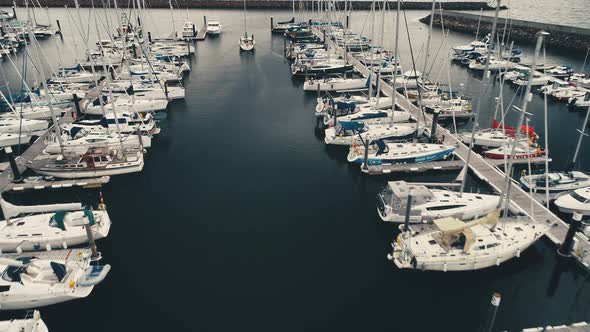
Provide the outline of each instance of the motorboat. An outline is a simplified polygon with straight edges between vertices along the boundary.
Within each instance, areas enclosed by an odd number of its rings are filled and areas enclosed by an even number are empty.
[[[570,171],[568,172],[553,172],[538,174],[524,175],[520,177],[520,183],[526,191],[531,191],[537,193],[544,193],[548,191],[551,193],[555,193],[574,190],[581,188],[590,187],[590,175],[577,171]]]
[[[378,194],[377,205],[377,211],[380,217],[383,221],[400,223],[404,223],[407,210],[408,195],[412,197],[409,222],[412,223],[429,223],[436,219],[447,217],[452,217],[467,220],[475,219],[484,216],[493,211],[497,208],[499,201],[499,196],[476,193],[462,193],[451,190],[429,188],[423,185],[410,184],[403,181],[393,181],[388,183],[384,190]]]
[[[110,270],[110,265],[91,265],[91,254],[89,249],[69,249],[49,252],[43,255],[38,253],[34,255],[25,253],[14,255],[4,255],[0,260],[0,268],[3,272],[0,281],[0,287],[3,291],[0,297],[0,309],[5,310],[16,310],[36,308],[87,297],[92,291],[95,285],[99,284],[106,276]]]
[[[495,210],[484,217],[468,222],[452,217],[443,218],[433,220],[436,228],[428,231],[418,232],[409,231],[400,233],[392,245],[394,251],[387,256],[399,268],[435,271],[461,271],[476,270],[499,265],[504,262],[520,255],[546,233],[550,228],[550,224],[545,222],[537,222],[527,217],[498,218],[499,211]]]
[[[208,35],[212,35],[213,36],[221,34],[222,30],[222,26],[219,19],[217,18],[212,18],[214,17],[207,19],[206,31]]]
[[[564,213],[577,213],[581,214],[585,216],[590,216],[590,186],[585,188],[577,189],[559,196],[554,202],[560,211]]]
[[[387,143],[382,140],[377,140],[370,144],[367,154],[367,165],[398,164],[419,163],[443,160],[449,158],[457,147],[440,144],[418,143]],[[350,149],[347,158],[348,162],[360,164],[364,163],[365,157],[365,148],[354,143]]]
[[[182,30],[177,34],[177,38],[181,39],[182,40],[188,40],[188,41],[196,39],[198,31],[196,26],[194,25],[192,21],[188,20],[186,21],[185,21],[182,27]]]
[[[574,73],[574,71],[572,67],[568,65],[563,65],[565,66],[556,66],[552,68],[545,71],[546,74],[557,78],[564,79],[568,78],[570,76]]]

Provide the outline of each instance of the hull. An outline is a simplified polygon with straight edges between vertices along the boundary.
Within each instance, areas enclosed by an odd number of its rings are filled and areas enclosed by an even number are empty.
[[[369,165],[397,164],[421,163],[435,161],[448,158],[453,152],[456,148],[449,148],[449,149],[434,153],[420,155],[416,156],[412,156],[401,158],[388,158],[387,156],[381,157],[376,157],[369,155],[368,160]],[[353,156],[349,152],[348,161],[357,164],[363,164],[364,160],[363,156],[357,154]]]
[[[336,79],[332,80],[328,80],[324,81],[320,80],[316,81],[311,80],[305,82],[303,87],[304,91],[316,91],[327,92],[343,90],[363,89],[366,88],[366,79],[346,79],[348,80],[340,79]]]
[[[94,169],[94,170],[86,168],[86,169],[57,170],[48,168],[44,168],[34,169],[37,173],[44,175],[67,179],[88,178],[119,175],[138,172],[142,171],[144,165],[143,160],[141,163],[133,165],[122,167],[112,168]]]

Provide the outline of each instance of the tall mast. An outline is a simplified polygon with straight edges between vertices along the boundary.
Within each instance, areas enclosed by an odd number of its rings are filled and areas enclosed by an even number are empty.
[[[433,0],[432,3],[431,13],[429,25],[429,29],[428,33],[426,46],[425,51],[423,75],[423,81],[425,81],[426,77],[427,64],[428,64],[430,49],[431,38],[433,26],[433,22],[435,13],[436,5],[436,0]],[[444,30],[443,33],[444,35]]]
[[[483,73],[483,78],[480,91],[479,97],[476,105],[472,131],[470,143],[465,165],[463,171],[462,169],[463,176],[460,189],[460,193],[461,195],[464,191],[468,173],[468,169],[473,151],[475,136],[476,129],[477,129],[480,112],[480,107],[483,96],[489,76],[489,65],[490,61],[493,42],[496,33],[496,29],[500,6],[501,6],[501,0],[496,0],[496,5],[495,14],[492,26],[490,46],[488,47],[485,65]]]
[[[512,185],[511,173],[513,165],[516,147],[519,141],[521,129],[527,109],[528,103],[532,99],[531,88],[534,77],[538,55],[544,38],[549,33],[542,31],[537,33],[538,38],[533,56],[533,63],[529,72],[528,82],[523,97],[523,103],[520,112],[519,122],[516,128],[516,133],[513,142],[510,157],[507,168],[505,171],[506,177],[506,199],[505,207],[507,212],[510,202],[510,197]],[[502,203],[502,194],[500,197],[498,208],[500,208]]]
[[[247,23],[246,6],[246,0],[243,1],[244,7],[244,27],[245,37],[247,37]]]
[[[394,71],[392,91],[392,123],[394,119],[395,108],[397,103],[397,94],[396,85],[398,66],[399,59],[398,54],[399,30],[401,0],[397,0],[396,21],[394,51]]]

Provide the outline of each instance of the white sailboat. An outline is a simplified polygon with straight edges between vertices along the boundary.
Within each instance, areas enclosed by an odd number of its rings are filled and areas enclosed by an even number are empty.
[[[367,79],[363,78],[351,78],[331,77],[327,77],[322,79],[317,79],[311,78],[305,81],[303,86],[303,90],[306,91],[314,92],[318,91],[323,92],[330,92],[347,90],[351,90],[366,89],[368,85]]]
[[[449,146],[441,144],[417,143],[387,143],[382,140],[376,140],[374,143],[369,145],[369,150],[367,154],[367,165],[397,164],[418,163],[434,161],[446,159],[451,156],[456,148],[455,146]],[[360,164],[364,163],[365,148],[362,146],[357,146],[355,142],[351,147],[347,156],[348,162]]]
[[[326,144],[350,146],[361,137],[363,140],[367,138],[376,139],[390,139],[395,140],[406,139],[414,136],[417,130],[422,131],[421,129],[417,129],[416,125],[414,124],[407,123],[375,125],[367,125],[362,122],[352,121],[354,122],[349,122],[339,121],[335,127],[330,127],[325,129],[325,138],[324,140]]]
[[[404,222],[407,209],[408,196],[412,195],[412,200],[409,223],[426,223],[431,222],[435,219],[447,217],[454,217],[463,220],[475,219],[484,216],[493,211],[497,208],[499,201],[499,196],[475,193],[461,193],[456,191],[441,189],[432,189],[422,185],[415,185],[409,184],[404,181],[389,182],[384,190],[378,195],[378,214],[383,221],[402,223]]]
[[[91,251],[86,249],[81,250],[70,249],[59,251],[53,251],[44,255],[39,254],[31,255],[24,254],[12,255],[6,255],[0,259],[0,270],[4,271],[0,280],[0,287],[3,291],[0,300],[0,309],[5,310],[16,310],[36,308],[87,297],[92,291],[95,285],[99,284],[106,276],[110,270],[110,265],[91,265]]]
[[[246,4],[246,0],[243,1],[244,7],[244,34],[240,39],[239,44],[241,52],[242,51],[253,51],[255,46],[255,44],[254,35],[252,34],[248,37],[247,26]]]
[[[579,189],[567,193],[560,196],[555,200],[555,204],[561,212],[566,213],[577,213],[581,214],[585,216],[590,216],[590,186],[585,188]]]
[[[527,217],[517,218],[511,218],[505,221],[498,218],[499,211],[497,210],[484,217],[467,223],[455,218],[450,217],[434,220],[435,230],[417,233],[403,232],[399,234],[393,246],[393,252],[388,255],[388,259],[392,260],[398,268],[407,268],[433,271],[463,271],[480,269],[498,265],[514,257],[520,257],[520,254],[546,233],[551,226],[547,223],[541,223],[534,221]]]
[[[99,210],[92,211],[84,208],[80,203],[21,206],[16,206],[5,201],[0,196],[0,204],[5,220],[0,221],[0,249],[3,253],[10,252],[49,250],[60,248],[66,249],[72,246],[88,243],[88,236],[84,225],[88,225],[95,239],[105,238],[109,233],[111,221],[106,210],[106,205],[101,204]]]
[[[0,321],[0,332],[49,332],[48,328],[44,322],[41,318],[39,311],[36,310],[31,313],[29,312],[24,318],[20,319],[15,319]]]
[[[151,147],[151,135],[142,134],[140,138],[138,134],[128,134],[120,136],[114,132],[109,133],[100,131],[95,131],[84,128],[81,130],[77,131],[73,137],[66,132],[62,137],[62,146],[54,135],[49,136],[48,143],[43,152],[49,154],[61,154],[62,152],[68,154],[76,154],[83,155],[88,149],[97,147],[116,148],[120,147],[122,142],[124,149],[142,149]]]

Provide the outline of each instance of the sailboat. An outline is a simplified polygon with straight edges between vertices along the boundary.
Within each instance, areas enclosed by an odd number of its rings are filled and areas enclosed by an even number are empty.
[[[476,193],[461,193],[456,191],[441,189],[432,189],[422,185],[409,184],[404,181],[394,181],[388,183],[384,189],[378,196],[378,206],[377,210],[380,217],[383,221],[403,223],[407,209],[408,196],[412,195],[412,202],[409,223],[424,223],[431,222],[435,219],[446,217],[454,217],[463,220],[475,219],[486,215],[495,210],[499,202],[499,196]]]
[[[15,331],[24,332],[47,332],[49,331],[45,323],[41,318],[39,311],[36,310],[32,312],[28,312],[24,318],[20,319],[12,319],[8,320],[0,321],[0,332],[11,332]]]
[[[31,255],[30,254],[4,255],[0,260],[0,270],[4,271],[0,283],[0,287],[3,291],[0,300],[0,307],[4,310],[18,310],[35,308],[87,297],[92,291],[95,285],[99,284],[106,276],[110,270],[110,265],[91,265],[91,252],[87,249],[69,249],[60,251],[53,251],[48,253]]]
[[[242,51],[250,51],[254,50],[255,43],[254,36],[252,33],[249,37],[247,31],[247,25],[246,4],[246,0],[244,0],[244,34],[240,39],[239,44],[241,52]]]
[[[464,222],[456,218],[450,217],[434,220],[436,230],[417,233],[403,232],[399,234],[393,246],[393,252],[388,255],[388,259],[392,260],[398,268],[408,268],[424,270],[445,271],[463,271],[480,269],[498,265],[514,257],[519,257],[521,253],[529,247],[549,230],[550,224],[537,222],[528,217],[510,218],[505,222],[499,218],[499,210],[495,210],[484,217],[470,222]]]
[[[83,244],[88,242],[88,236],[84,225],[88,224],[95,240],[105,238],[109,233],[111,222],[104,203],[99,204],[99,209],[93,211],[83,207],[80,203],[59,204],[24,206],[16,206],[6,201],[0,196],[0,204],[5,220],[0,221],[0,250],[5,253],[10,252],[49,250],[60,248],[66,249],[71,246]]]
[[[440,144],[418,143],[387,143],[382,140],[376,140],[374,143],[369,145],[369,150],[367,154],[367,163],[370,165],[395,164],[420,163],[440,160],[445,159],[452,155],[456,147]],[[365,148],[354,143],[351,146],[347,158],[348,162],[360,164],[364,163]]]
[[[360,136],[363,139],[367,138],[376,139],[387,139],[398,140],[410,138],[415,135],[417,130],[419,131],[419,135],[423,132],[423,128],[417,128],[415,124],[407,123],[400,123],[402,124],[393,123],[377,125],[367,125],[363,122],[355,121],[347,122],[339,120],[336,126],[325,129],[325,138],[324,140],[326,144],[341,145],[351,146]]]

